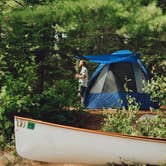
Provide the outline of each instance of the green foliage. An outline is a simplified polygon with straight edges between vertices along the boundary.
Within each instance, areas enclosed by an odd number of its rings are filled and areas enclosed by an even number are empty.
[[[109,113],[105,114],[105,119],[102,127],[102,131],[109,132],[116,132],[124,134],[140,136],[145,136],[162,138],[166,138],[166,128],[165,130],[166,124],[166,120],[163,113],[160,111],[155,111],[156,115],[151,115],[140,118],[138,118],[138,111],[134,111],[122,110],[124,111],[117,110],[115,113],[111,114]]]
[[[166,13],[166,1],[164,0],[158,0],[157,3],[157,5],[161,8],[164,13]]]
[[[135,133],[133,134],[138,134],[140,135],[153,137],[166,138],[166,118],[165,118],[163,113],[160,111],[156,111],[156,115],[153,115],[148,117],[148,116],[144,118],[141,119],[141,118],[136,121],[135,129]]]
[[[26,4],[24,5],[43,5],[50,2],[54,2],[58,0],[24,0],[22,1]]]
[[[1,137],[2,137],[8,141],[11,139],[11,136],[13,132],[13,124],[14,126],[13,119],[14,115],[17,115],[22,113],[26,114],[26,113],[30,112],[32,107],[36,107],[36,110],[39,104],[38,96],[31,93],[31,89],[30,85],[27,84],[22,77],[17,79],[15,79],[11,76],[6,76],[6,78],[5,85],[1,87],[0,98],[0,133]]]
[[[5,147],[6,141],[7,143],[5,136],[1,134],[0,137],[0,151],[3,151]]]
[[[105,114],[106,118],[105,117],[104,123],[102,127],[102,131],[109,132],[116,132],[124,134],[128,134],[131,135],[134,131],[134,129],[132,125],[135,122],[136,118],[136,113],[135,115],[134,111],[123,111],[117,110],[114,114],[110,114],[110,113]]]
[[[128,110],[116,110],[115,113],[112,114],[107,112],[108,113],[104,113],[105,117],[104,122],[102,128],[103,131],[108,132],[116,132],[124,134],[140,136],[148,136],[153,137],[166,138],[166,128],[165,130],[166,124],[166,119],[164,113],[158,110],[155,110],[155,115],[148,114],[141,117],[138,116],[139,105],[136,102],[132,97],[128,97],[129,104],[128,106]]]
[[[105,117],[102,129],[103,131],[112,132],[116,132],[126,134],[130,134],[131,136],[134,131],[134,129],[133,125],[135,122],[137,117],[136,115],[140,107],[138,103],[136,102],[135,98],[132,97],[128,95],[127,97],[128,105],[128,110],[125,110],[125,108],[122,110],[116,110],[116,112],[112,114],[108,113],[105,114],[106,118]]]
[[[51,4],[47,3],[41,6],[39,5],[32,8],[27,8],[23,10],[19,10],[14,12],[9,15],[9,20],[7,24],[13,30],[12,33],[16,38],[18,47],[23,44],[19,51],[26,48],[27,53],[31,52],[39,54],[41,49],[47,50],[47,54],[43,59],[47,60],[47,55],[54,54],[60,60],[65,58],[67,60],[60,62],[64,65],[59,66],[63,69],[66,64],[72,64],[70,57],[76,54],[86,54],[91,53],[95,54],[104,53],[110,53],[115,50],[126,48],[128,48],[134,51],[138,51],[145,54],[146,59],[153,59],[154,54],[162,58],[158,59],[159,62],[164,58],[165,46],[165,21],[165,17],[154,1],[147,2],[147,5],[137,1],[95,1],[97,0],[89,1],[90,0],[82,1],[75,1],[70,0],[66,1],[57,1]],[[48,42],[43,42],[42,38],[43,34],[47,41]],[[53,61],[53,57],[48,59]],[[15,46],[16,42],[13,43]]]
[[[158,102],[160,106],[165,105],[166,105],[166,78],[163,74],[162,76],[155,75],[155,77],[152,77],[150,81],[148,81],[144,88],[144,90],[145,92],[150,94],[152,101],[157,102]]]
[[[60,81],[56,81],[54,85],[51,88],[50,86],[45,89],[42,94],[42,102],[41,111],[47,111],[47,112],[56,110],[60,110],[60,109],[64,110],[66,108],[64,107],[76,106],[76,99],[77,101],[76,94],[76,83],[74,83],[68,80],[58,80]]]
[[[13,132],[13,116],[16,115],[25,116],[42,119],[43,116],[45,120],[50,119],[45,117],[47,117],[47,116],[52,118],[58,122],[58,123],[63,122],[68,122],[69,124],[69,118],[71,121],[71,116],[67,114],[67,116],[62,114],[61,110],[62,111],[66,109],[70,106],[75,105],[76,107],[76,97],[75,88],[76,86],[70,82],[66,80],[63,80],[57,81],[53,87],[48,87],[41,93],[43,94],[35,94],[33,91],[33,87],[26,83],[24,79],[20,78],[19,79],[15,79],[11,77],[7,77],[6,80],[6,85],[1,88],[0,99],[0,104],[1,102],[0,109],[0,130],[1,140],[6,139],[9,141]],[[1,144],[3,149],[4,144]]]
[[[123,49],[130,49],[144,54],[143,59],[150,71],[153,67],[153,64],[156,63],[156,72],[159,73],[160,78],[157,78],[159,84],[164,81],[161,76],[164,71],[163,66],[165,62],[166,42],[166,21],[164,11],[164,4],[162,0],[144,1],[139,1],[135,0],[131,1],[111,0],[83,0],[21,0],[17,1],[9,0],[1,0],[0,5],[0,74],[0,83],[1,87],[0,96],[0,134],[9,140],[12,134],[13,122],[13,116],[18,114],[24,116],[39,117],[40,115],[44,116],[47,111],[51,114],[70,106],[76,106],[76,84],[74,80],[75,66],[75,60],[72,58],[76,55],[95,54],[104,54],[111,53],[116,50]],[[124,120],[128,127],[133,120],[135,115],[124,115],[122,117],[130,116],[130,120]],[[63,115],[57,114],[58,122],[62,121],[66,121]],[[164,94],[162,94],[159,99],[163,103]],[[122,126],[123,133],[127,128]],[[155,85],[153,90],[158,90]],[[164,84],[160,89],[165,88]],[[130,109],[136,109],[135,106]],[[127,131],[131,132],[132,128]],[[89,70],[92,70],[90,65]]]

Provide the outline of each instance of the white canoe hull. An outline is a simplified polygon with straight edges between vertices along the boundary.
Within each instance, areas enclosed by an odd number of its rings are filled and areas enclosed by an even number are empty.
[[[29,159],[33,160],[51,162],[58,163],[89,164],[104,165],[108,163],[131,163],[154,164],[162,164],[166,163],[166,139],[156,139],[141,137],[129,136],[113,133],[105,133],[65,126],[53,124],[35,120],[24,118],[19,117],[15,117],[15,129],[16,149],[18,154],[23,157]]]

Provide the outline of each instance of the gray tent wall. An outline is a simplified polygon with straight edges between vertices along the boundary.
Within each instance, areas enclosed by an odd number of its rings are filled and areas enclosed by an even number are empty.
[[[125,62],[126,63],[121,63],[109,64],[105,65],[105,66],[100,73],[97,78],[90,90],[90,93],[101,93],[105,92],[105,93],[109,92],[120,91],[124,92],[124,85],[130,82],[130,86],[132,89],[129,88],[128,90],[130,91],[134,91],[140,93],[144,92],[143,91],[143,87],[146,80],[144,73],[142,72],[140,67],[136,63],[134,64],[127,63]],[[117,81],[121,81],[123,83],[121,83]]]

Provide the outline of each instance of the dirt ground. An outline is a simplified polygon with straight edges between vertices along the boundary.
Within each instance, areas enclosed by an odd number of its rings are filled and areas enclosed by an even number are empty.
[[[60,164],[50,163],[40,162],[28,160],[22,158],[17,155],[16,155],[14,151],[9,151],[11,152],[0,152],[0,166],[91,166],[89,165],[84,165],[80,164],[82,165],[76,164]]]

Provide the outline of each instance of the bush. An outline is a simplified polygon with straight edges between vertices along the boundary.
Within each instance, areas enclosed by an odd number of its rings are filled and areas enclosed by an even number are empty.
[[[109,132],[116,132],[124,134],[140,136],[148,136],[153,137],[166,138],[166,119],[161,111],[156,111],[156,115],[150,116],[150,115],[140,118],[138,116],[137,111],[132,111],[124,110],[122,111],[118,110],[114,112],[116,113],[111,114],[109,113],[105,114],[105,117],[104,122],[102,127],[102,131]]]
[[[144,117],[141,118],[136,121],[135,130],[136,134],[140,133],[139,134],[139,135],[155,137],[164,138],[166,138],[166,119],[164,115],[161,111],[156,111],[156,115]]]
[[[138,111],[140,106],[139,105],[136,101],[135,98],[130,97],[132,96],[127,96],[128,106],[128,110],[126,111],[124,107],[123,111],[121,110],[117,110],[115,113],[111,114],[109,113],[103,114],[107,117],[104,119],[104,123],[102,129],[104,131],[112,132],[116,132],[126,134],[132,134],[134,131],[134,129],[132,125],[136,120],[136,114]]]
[[[39,105],[39,96],[34,94],[33,96],[31,93],[31,88],[29,84],[25,82],[23,78],[19,77],[21,78],[16,79],[11,76],[7,75],[9,76],[6,76],[5,85],[4,84],[1,88],[0,95],[0,122],[1,120],[0,127],[0,133],[1,139],[3,136],[3,140],[10,141],[11,137],[13,133],[13,129],[14,125],[13,120],[14,115],[25,114],[30,113],[33,109],[31,108],[37,108]],[[1,146],[2,145],[3,147],[3,144],[0,145]]]
[[[37,119],[41,119],[46,120],[53,116],[56,121],[60,123],[63,122],[68,121],[68,118],[65,119],[64,120],[65,116],[61,115],[60,111],[62,111],[67,107],[72,106],[76,106],[76,87],[73,81],[63,80],[58,81],[53,85],[47,85],[41,94],[36,93],[35,94],[32,86],[33,84],[29,82],[26,82],[26,80],[22,79],[22,77],[16,79],[11,76],[6,76],[6,78],[5,85],[1,87],[0,98],[0,122],[1,120],[0,127],[0,143],[1,141],[0,147],[3,148],[5,143],[11,141],[12,133],[13,135],[14,122],[13,120],[15,115],[34,118]],[[70,120],[72,118],[70,117],[69,117]],[[59,112],[57,115],[57,111]]]
[[[145,92],[150,94],[152,101],[157,102],[158,102],[160,106],[162,105],[166,105],[166,77],[164,75],[160,76],[159,77],[156,73],[155,76],[150,79],[152,80],[148,81],[149,82],[145,85],[144,90]]]
[[[104,113],[105,118],[104,121],[102,128],[102,131],[109,132],[116,132],[124,134],[134,135],[145,136],[157,137],[166,138],[166,119],[164,113],[159,110],[154,110],[155,114],[156,115],[152,115],[142,116],[140,119],[138,115],[139,110],[139,106],[136,102],[132,97],[128,96],[129,105],[128,106],[128,110],[116,110],[113,114],[106,112],[108,113]]]
[[[56,81],[54,85],[46,87],[45,89],[42,93],[42,103],[41,110],[47,110],[47,111],[51,109],[55,110],[58,109],[63,109],[65,107],[74,106],[76,102],[76,83],[71,80],[58,80],[60,81]]]

